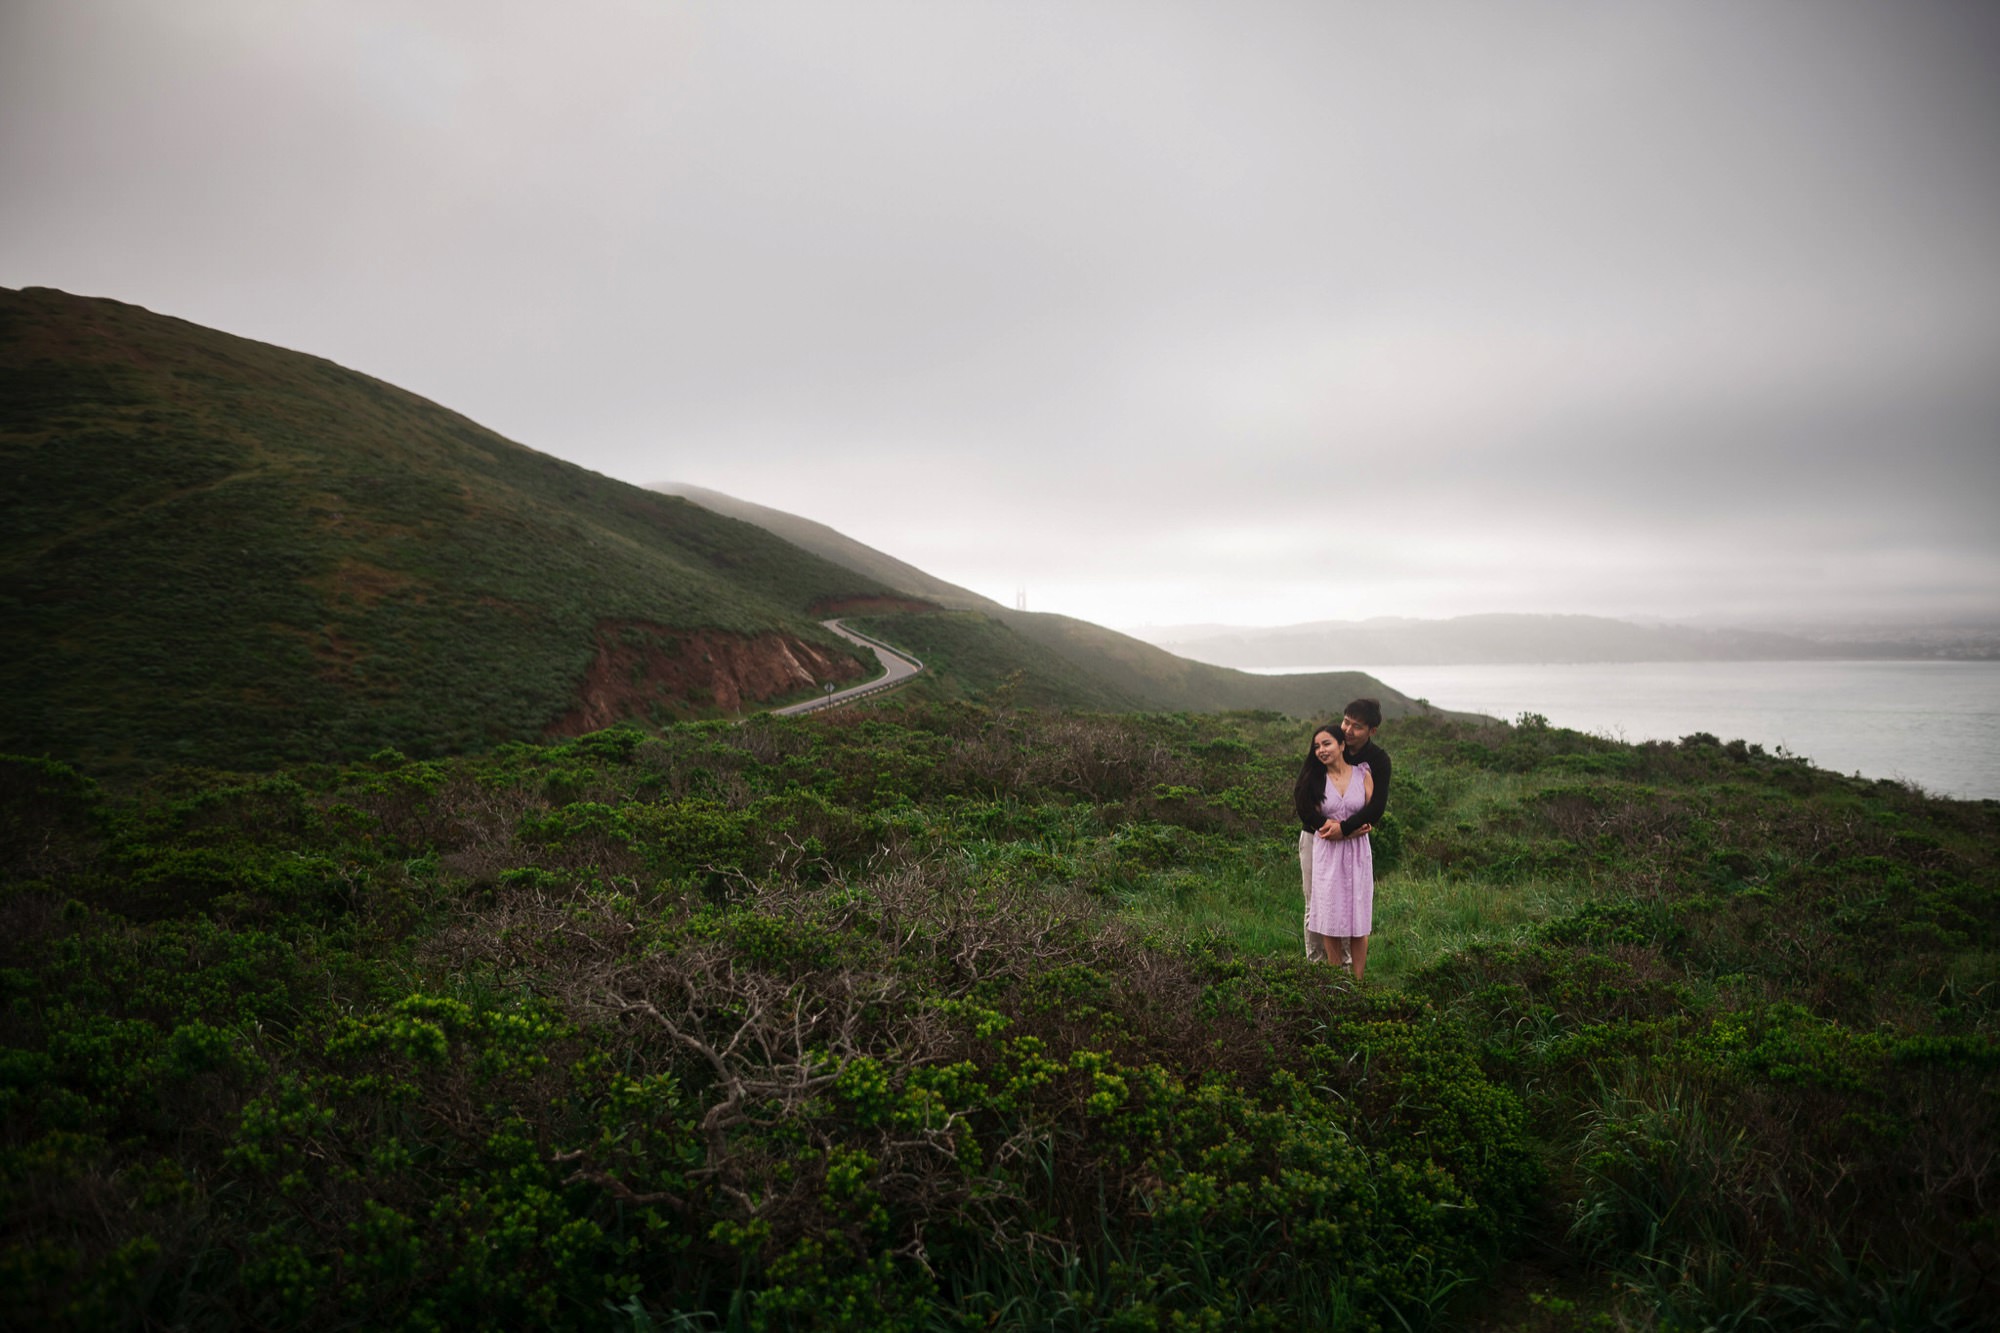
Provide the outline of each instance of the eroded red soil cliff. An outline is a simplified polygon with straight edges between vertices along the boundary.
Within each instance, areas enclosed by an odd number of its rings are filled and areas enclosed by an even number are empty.
[[[660,721],[716,709],[731,712],[828,683],[846,683],[866,676],[869,668],[854,657],[836,654],[779,631],[750,636],[715,630],[684,631],[646,622],[616,621],[598,625],[597,650],[581,684],[576,704],[546,729],[549,738],[577,735],[629,719]]]

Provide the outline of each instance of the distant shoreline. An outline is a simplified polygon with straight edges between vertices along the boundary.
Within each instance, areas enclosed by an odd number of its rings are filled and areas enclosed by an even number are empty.
[[[1316,674],[1339,671],[1357,671],[1375,675],[1416,667],[1431,669],[1529,667],[1614,667],[1623,666],[1716,667],[1800,665],[1821,667],[1847,665],[2000,665],[2000,657],[1888,656],[1773,658],[1521,659],[1478,661],[1459,661],[1430,659],[1389,662],[1377,660],[1365,665],[1295,665],[1235,668],[1250,674],[1268,676]]]
[[[1481,713],[1509,720],[1536,713],[1555,726],[1632,741],[1673,740],[1699,732],[1785,750],[1833,771],[1909,783],[1953,799],[2000,799],[2000,662],[1951,660],[1814,659],[1808,660],[1431,664],[1373,664],[1364,669],[1394,688],[1438,708]],[[1321,667],[1262,670],[1253,674],[1280,675]]]
[[[1738,627],[1714,628],[1672,623],[1642,623],[1600,616],[1492,613],[1434,620],[1383,617],[1360,621],[1320,621],[1273,627],[1209,625],[1148,626],[1133,635],[1186,658],[1251,671],[1290,675],[1302,669],[1296,665],[1345,658],[1387,666],[1587,663],[2000,660],[2000,623],[1977,620],[1900,625],[1858,623],[1782,629]]]

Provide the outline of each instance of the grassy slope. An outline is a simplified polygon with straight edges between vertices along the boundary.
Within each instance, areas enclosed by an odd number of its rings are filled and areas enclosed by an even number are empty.
[[[1016,702],[1039,707],[1077,707],[1113,711],[1135,707],[1136,701],[1114,685],[1050,649],[1011,631],[1002,621],[991,615],[969,611],[935,613],[907,612],[846,617],[847,623],[914,653],[926,664],[928,678],[913,687],[917,693],[956,698],[971,697],[1006,687]]]
[[[1095,624],[1058,615],[1003,611],[995,613],[877,613],[851,620],[884,639],[908,647],[941,673],[946,694],[991,690],[1021,672],[1015,691],[1019,701],[1044,706],[1078,706],[1114,710],[1196,711],[1266,710],[1322,720],[1336,716],[1347,701],[1364,696],[1379,699],[1388,718],[1421,712],[1415,700],[1359,671],[1268,677],[1190,661]]]
[[[959,614],[870,613],[865,620],[875,634],[919,654],[936,674],[936,692],[953,697],[993,689],[1018,671],[1017,698],[1043,706],[1180,711],[1272,710],[1299,717],[1330,718],[1350,699],[1367,696],[1381,699],[1388,717],[1420,712],[1415,700],[1360,671],[1267,677],[1189,660],[1132,637],[1069,616],[1011,611],[810,520],[697,487],[663,483],[657,489],[684,495],[723,513],[762,525],[776,535],[910,595],[937,603]]]
[[[0,500],[0,624],[9,649],[0,670],[0,747],[112,763],[138,757],[241,765],[365,753],[386,742],[428,754],[535,735],[570,703],[601,622],[626,620],[752,634],[782,630],[851,656],[804,613],[816,599],[881,591],[874,580],[800,552],[754,526],[539,455],[419,397],[319,359],[226,335],[120,303],[36,289],[0,292],[0,455],[10,482]]]
[[[49,765],[0,761],[0,831],[32,821],[44,835],[0,842],[0,896],[18,927],[0,938],[0,1216],[0,1323],[24,1327],[764,1328],[890,1331],[1122,1327],[1373,1328],[1424,1316],[1466,1274],[1477,1273],[1539,1177],[1517,1106],[1480,1076],[1467,1046],[1420,1004],[1330,989],[1317,973],[1144,944],[1114,918],[1109,896],[1172,859],[1218,852],[1255,827],[1242,813],[1153,788],[1210,789],[1247,809],[1264,793],[1252,743],[1270,720],[1075,718],[953,706],[613,732],[458,761],[377,760],[207,786],[178,776],[110,796]]]
[[[1350,671],[1268,677],[1191,661],[1134,638],[1085,621],[1052,614],[1003,612],[1002,621],[1019,634],[1084,667],[1134,697],[1145,709],[1201,711],[1263,709],[1321,721],[1336,717],[1347,701],[1364,696],[1380,700],[1386,717],[1402,717],[1421,711],[1416,701],[1366,673]]]
[[[1021,698],[1049,707],[1272,710],[1317,716],[1360,694],[1376,694],[1393,717],[1413,709],[1404,695],[1357,673],[1273,679],[1197,664],[1083,621],[1009,612],[804,519],[738,504],[752,523],[597,475],[515,444],[416,396],[327,362],[110,302],[33,289],[0,294],[0,456],[19,483],[0,502],[0,624],[11,650],[0,671],[0,747],[111,765],[168,761],[247,765],[354,756],[390,743],[416,754],[447,753],[537,734],[570,705],[603,626],[623,620],[751,635],[780,630],[850,655],[803,613],[824,599],[912,592],[964,611],[875,617],[876,630],[924,655],[935,671],[926,689],[951,697],[994,687],[1019,672]]]
[[[1400,784],[1374,848],[1382,873],[1371,983],[1359,991],[1295,958],[1299,900],[1287,799],[1302,729],[1266,715],[1105,717],[956,703],[617,733],[447,762],[378,761],[239,782],[179,775],[109,794],[42,764],[0,763],[0,1073],[0,1321],[26,1326],[543,1327],[794,1327],[803,1329],[1286,1328],[1979,1328],[2000,1289],[1990,1202],[2000,1120],[2000,804],[1939,801],[1705,738],[1636,747],[1553,729],[1409,718],[1386,730]]]
[[[2000,802],[1942,801],[1891,783],[1846,778],[1708,736],[1635,746],[1543,726],[1447,723],[1431,717],[1387,729],[1399,779],[1378,856],[1369,981],[1431,998],[1480,1043],[1488,1072],[1522,1096],[1554,1170],[1530,1263],[1483,1298],[1474,1327],[1568,1333],[1603,1327],[1972,1328],[1984,1326],[2000,1252],[1989,1206],[2000,1115]],[[1291,959],[1301,953],[1299,870],[1289,839],[1167,863],[1119,888],[1126,911],[1166,938],[1222,938],[1248,955]]]
[[[945,581],[818,522],[701,487],[680,483],[654,483],[649,489],[683,497],[717,513],[755,524],[800,548],[861,573],[894,590],[950,609],[993,611],[1001,609],[998,603]]]

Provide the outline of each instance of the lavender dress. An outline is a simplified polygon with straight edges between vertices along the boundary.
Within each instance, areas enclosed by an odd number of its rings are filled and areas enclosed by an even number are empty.
[[[1341,938],[1365,937],[1371,933],[1373,886],[1371,838],[1364,836],[1330,840],[1313,837],[1311,841],[1311,884],[1306,907],[1305,929],[1317,934]],[[1366,804],[1364,773],[1368,771],[1366,764],[1357,764],[1350,773],[1345,791],[1335,792],[1330,778],[1321,810],[1323,817],[1345,822]]]

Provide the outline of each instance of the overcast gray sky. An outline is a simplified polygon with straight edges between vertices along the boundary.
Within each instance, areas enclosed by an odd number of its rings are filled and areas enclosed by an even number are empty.
[[[0,18],[0,281],[111,297],[334,359],[440,401],[524,443],[628,481],[690,481],[812,517],[976,591],[1117,626],[1533,611],[1679,616],[2000,617],[2000,5],[1929,0],[1358,4],[982,3],[414,3],[408,0],[5,0]]]

